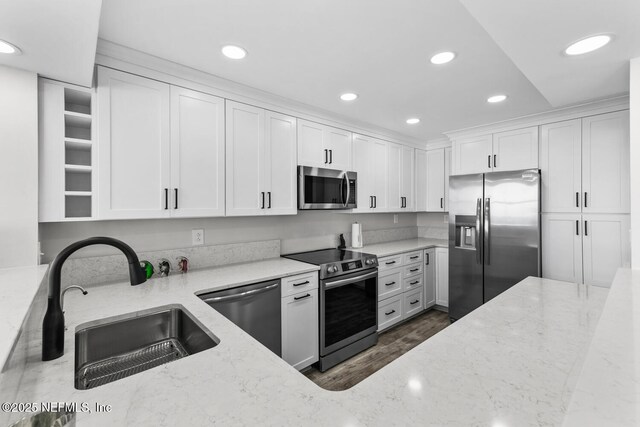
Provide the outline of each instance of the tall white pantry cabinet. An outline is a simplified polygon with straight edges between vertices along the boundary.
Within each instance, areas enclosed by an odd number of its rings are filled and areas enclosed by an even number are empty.
[[[540,126],[540,165],[542,176],[542,277],[609,287],[618,268],[630,265],[630,219],[629,111],[625,110]]]

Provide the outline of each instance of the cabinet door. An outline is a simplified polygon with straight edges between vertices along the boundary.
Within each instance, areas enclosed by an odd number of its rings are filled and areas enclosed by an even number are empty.
[[[265,213],[269,215],[297,215],[297,159],[296,118],[269,111],[265,111],[265,155],[264,170],[265,188],[267,192],[267,207]]]
[[[351,153],[352,133],[341,129],[325,126],[324,131],[325,134],[323,138],[325,142],[325,148],[329,150],[329,164],[325,167],[332,169],[344,170],[348,171],[351,170]]]
[[[424,261],[425,265],[424,272],[424,305],[426,309],[436,304],[436,261],[435,248],[424,250]]]
[[[629,114],[628,110],[584,118],[582,123],[583,154],[582,158],[583,200],[583,213],[630,213],[630,170]]]
[[[374,211],[384,211],[388,209],[387,181],[388,177],[387,144],[385,141],[374,139],[373,142],[373,164],[372,168],[373,176],[373,194],[375,198],[374,203]],[[363,180],[358,179],[358,186]]]
[[[629,215],[606,215],[590,214],[582,216],[584,233],[583,239],[584,283],[592,285],[610,287],[617,270],[622,267],[630,268],[630,222]]]
[[[422,288],[418,290],[404,293],[403,296],[404,300],[402,305],[403,311],[403,318],[406,319],[421,312],[424,308],[424,304]]]
[[[383,300],[399,294],[402,292],[403,279],[402,270],[400,269],[395,269],[388,271],[384,271],[379,274],[378,283],[378,300],[381,301]]]
[[[170,86],[157,81],[101,67],[98,69],[99,159],[100,219],[148,218],[169,217],[170,157]]]
[[[493,134],[493,171],[504,171],[525,169],[532,168],[538,168],[538,126]]]
[[[171,198],[170,207],[171,217],[195,217],[224,216],[225,178],[224,99],[178,87],[171,87]]]
[[[444,149],[433,150],[427,151],[427,211],[444,211],[444,196],[445,162],[445,153]]]
[[[542,260],[542,274],[544,278],[567,281],[577,283],[582,283],[582,230],[581,215],[577,214],[542,214],[542,244],[541,248]]]
[[[475,173],[482,173],[491,171],[492,161],[492,135],[485,135],[479,137],[463,139],[455,141],[453,145],[454,149],[454,174],[461,175]]]
[[[443,248],[436,248],[436,304],[444,307],[448,307],[449,289],[449,269],[448,250]]]
[[[374,166],[374,145],[371,139],[365,136],[353,134],[353,171],[358,174],[357,187],[357,209],[354,209],[353,212],[368,212],[373,210],[373,204],[374,188],[375,184],[374,179],[376,172],[373,168]]]
[[[394,143],[389,143],[387,147],[387,164],[388,168],[387,193],[387,206],[389,211],[399,211],[401,204],[401,179],[402,157],[402,146]]]
[[[326,148],[324,139],[325,135],[325,127],[320,124],[303,120],[297,120],[298,152],[298,165],[321,167],[328,168],[328,152],[325,151]]]
[[[289,296],[282,299],[281,315],[282,319],[282,358],[296,369],[300,370],[318,361],[319,341],[318,310],[318,291],[316,289],[309,291]]]
[[[447,213],[449,209],[449,178],[451,174],[452,166],[451,162],[452,162],[452,147],[448,147],[444,149],[445,153],[445,164],[444,181],[445,179],[444,186],[444,209]]]
[[[428,168],[427,151],[418,149],[416,149],[416,210],[419,212],[427,212],[428,188]]]
[[[265,134],[264,117],[264,110],[259,108],[226,100],[226,216],[259,215],[264,215],[266,204],[266,189],[263,183],[264,177],[264,138]]]
[[[540,155],[542,206],[542,212],[581,212],[582,198],[581,183],[582,179],[581,172],[581,120],[577,119],[540,126]]]
[[[414,184],[415,180],[415,149],[411,147],[402,146],[401,159],[401,197],[404,197],[404,206],[401,208],[405,211],[415,211],[415,188]]]

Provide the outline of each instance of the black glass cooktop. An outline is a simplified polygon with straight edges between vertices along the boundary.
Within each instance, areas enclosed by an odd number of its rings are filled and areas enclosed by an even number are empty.
[[[341,261],[355,260],[363,258],[365,254],[359,252],[337,249],[326,249],[314,251],[283,255],[283,257],[292,259],[316,265],[320,265],[334,263]]]

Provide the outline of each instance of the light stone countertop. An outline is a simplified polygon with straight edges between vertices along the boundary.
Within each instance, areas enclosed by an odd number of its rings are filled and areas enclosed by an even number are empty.
[[[193,272],[152,281],[135,287],[123,283],[94,287],[86,297],[78,293],[69,294],[65,304],[67,325],[64,356],[52,362],[40,362],[40,342],[33,343],[17,399],[21,402],[59,401],[110,404],[114,408],[108,413],[78,414],[78,425],[103,426],[125,425],[148,426],[201,425],[346,426],[387,426],[426,425],[449,426],[492,425],[497,426],[560,425],[577,380],[608,291],[602,288],[534,278],[528,278],[420,345],[347,391],[331,392],[320,388],[195,296],[198,291],[230,287],[238,281],[249,282],[279,275],[286,270],[297,275],[305,265],[288,259],[281,259]],[[83,391],[74,389],[74,329],[88,321],[160,306],[179,303],[221,340],[218,346],[191,356],[91,390]]]
[[[581,376],[570,404],[564,425],[568,427],[579,426],[623,426],[635,427],[640,425],[640,270],[619,269],[614,280],[600,321],[598,325],[582,370]]]
[[[7,358],[20,331],[23,321],[48,269],[48,265],[40,265],[36,266],[0,269],[0,368],[4,365]]]
[[[448,248],[448,240],[444,239],[422,238],[417,238],[370,245],[365,245],[361,248],[349,248],[350,250],[372,254],[380,257],[384,257],[417,250],[431,248],[435,247]]]

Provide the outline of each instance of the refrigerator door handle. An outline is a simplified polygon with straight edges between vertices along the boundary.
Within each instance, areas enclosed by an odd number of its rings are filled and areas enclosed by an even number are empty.
[[[485,203],[485,211],[484,226],[485,248],[485,259],[486,265],[490,265],[490,243],[491,245],[490,236],[490,198],[486,198]]]
[[[482,257],[481,252],[482,248],[480,236],[481,221],[482,205],[482,199],[477,197],[476,214],[476,228],[475,232],[476,260],[478,264],[482,264]]]

